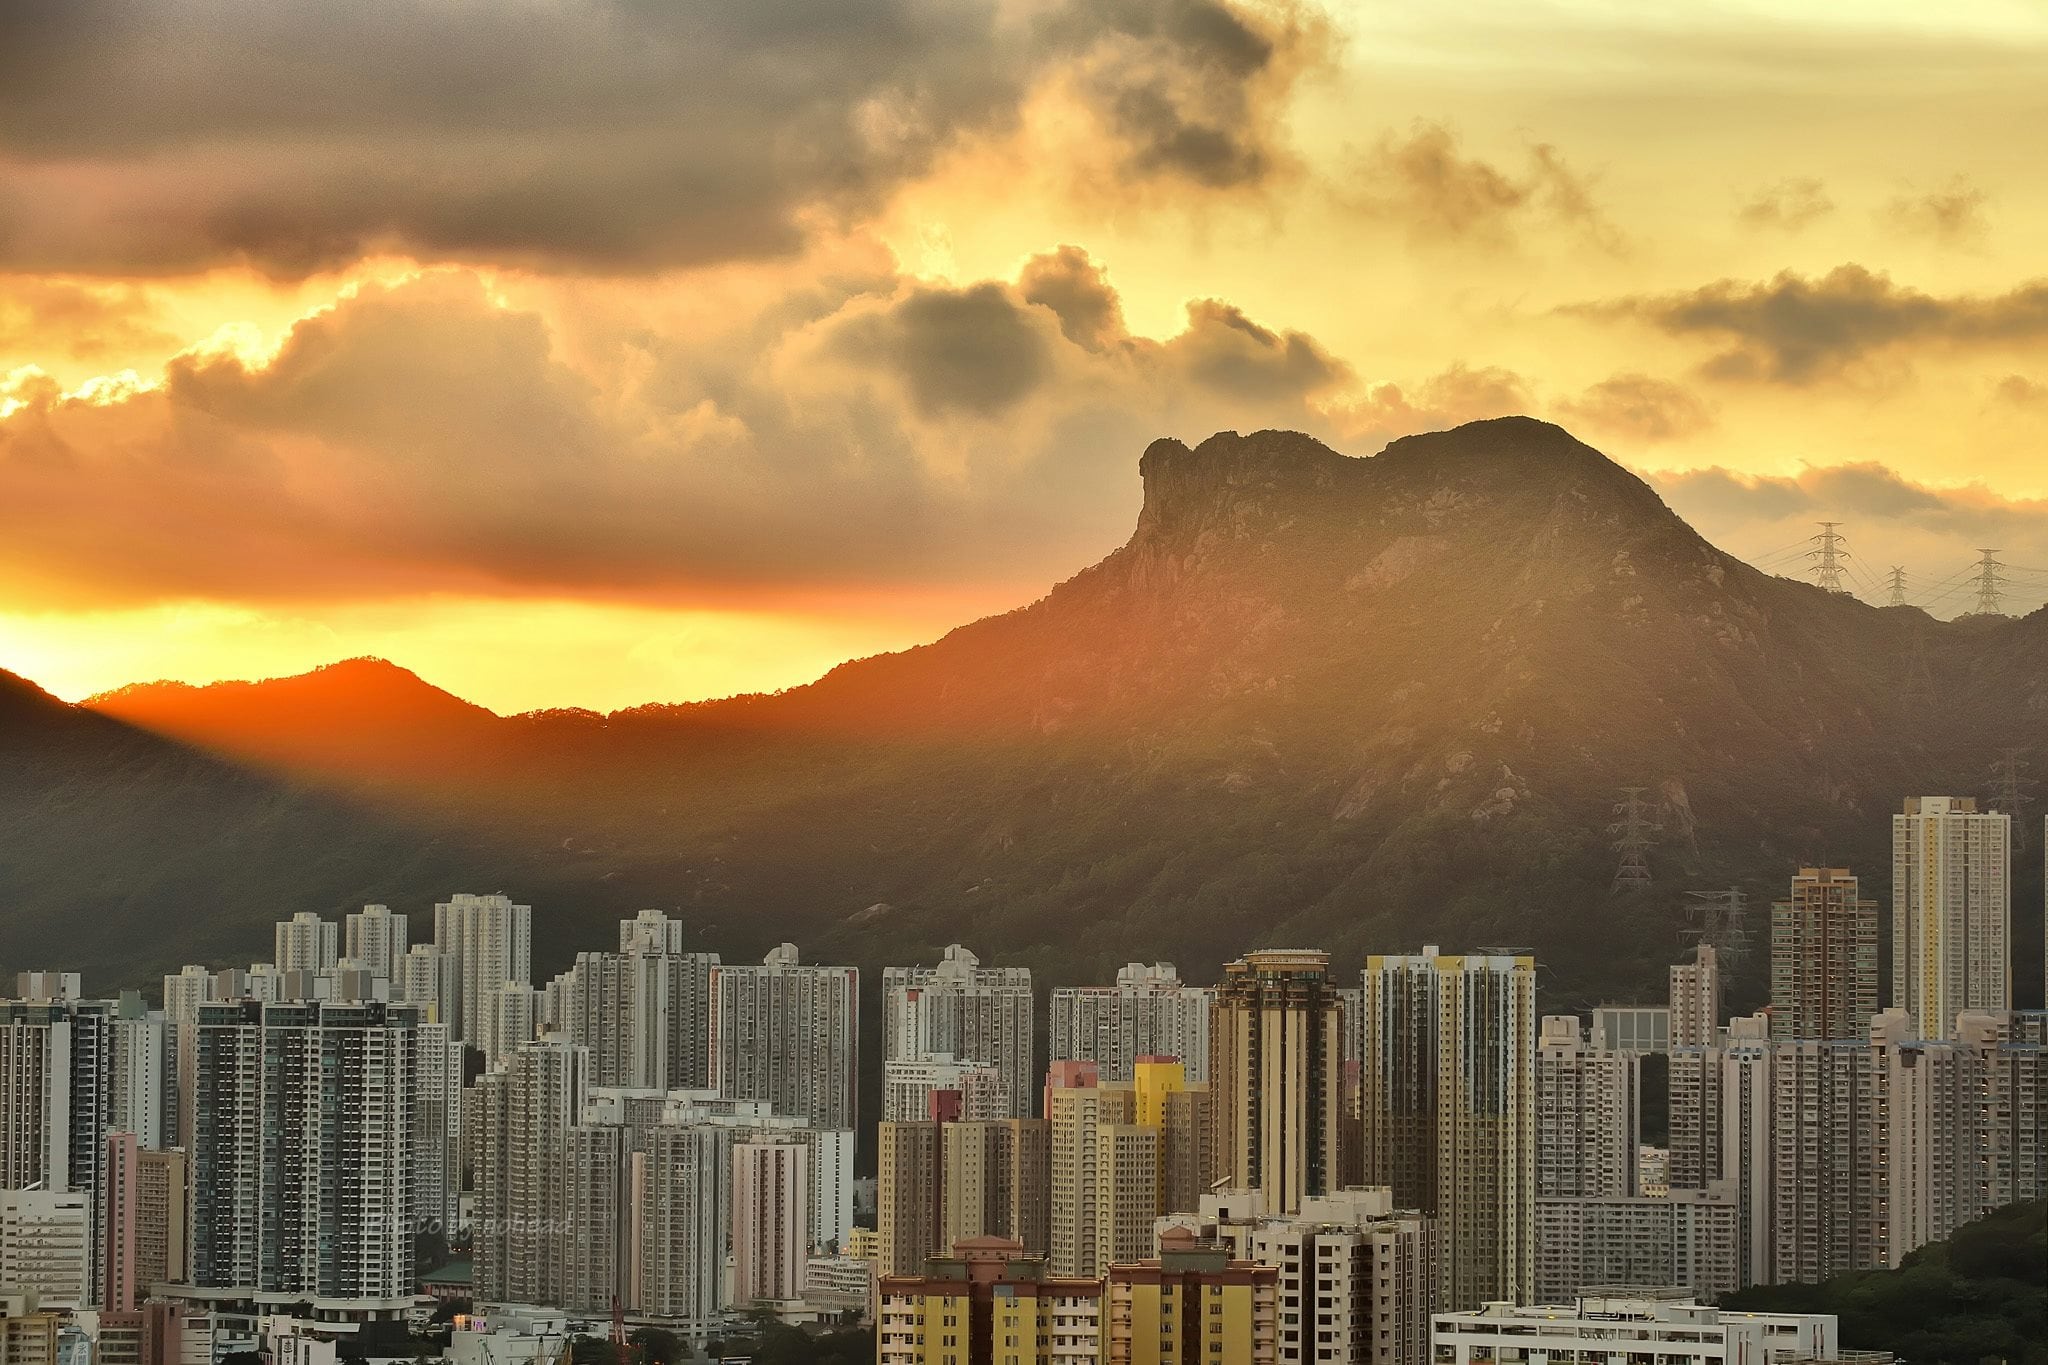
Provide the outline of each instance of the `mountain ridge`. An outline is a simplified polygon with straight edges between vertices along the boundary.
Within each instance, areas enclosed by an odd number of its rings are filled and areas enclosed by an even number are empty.
[[[1557,427],[1518,417],[1400,440],[1373,457],[1343,456],[1296,432],[1220,433],[1196,445],[1156,441],[1140,457],[1146,500],[1127,542],[1024,607],[961,626],[928,645],[842,664],[802,687],[703,702],[489,717],[342,752],[243,747],[237,757],[386,809],[412,810],[506,852],[494,884],[555,887],[565,899],[535,930],[536,961],[560,961],[633,900],[679,909],[707,944],[739,955],[787,938],[868,967],[925,956],[955,938],[1063,981],[1092,979],[1134,956],[1169,956],[1196,974],[1261,941],[1318,941],[1345,955],[1439,943],[1527,942],[1541,953],[1560,1003],[1656,994],[1684,933],[1683,892],[1741,885],[1761,904],[1802,861],[1852,865],[1881,893],[1889,813],[1905,795],[1978,791],[1998,751],[2048,744],[2048,618],[1939,622],[1916,610],[1882,610],[1751,569],[1703,540],[1640,479]],[[1661,823],[1649,894],[1610,896],[1612,804],[1624,786],[1645,787]],[[1761,980],[1754,956],[1736,975],[1752,1000]]]

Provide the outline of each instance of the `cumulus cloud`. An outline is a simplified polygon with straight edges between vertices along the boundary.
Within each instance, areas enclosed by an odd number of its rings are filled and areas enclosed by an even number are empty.
[[[1696,394],[1684,386],[1652,376],[1633,372],[1616,374],[1589,387],[1577,397],[1558,400],[1553,409],[1567,422],[1579,422],[1603,432],[1646,442],[1664,441],[1694,435],[1713,426],[1712,409]]]
[[[1461,364],[1450,367],[1416,384],[1382,383],[1370,387],[1361,399],[1334,408],[1347,440],[1360,447],[1368,447],[1406,435],[1452,427],[1466,422],[1528,412],[1536,405],[1529,382],[1515,372],[1495,367],[1472,368]]]
[[[1386,135],[1361,160],[1339,196],[1367,215],[1400,224],[1418,242],[1471,239],[1492,242],[1506,241],[1520,224],[1544,221],[1571,226],[1605,248],[1618,248],[1619,236],[1594,199],[1591,180],[1570,167],[1552,145],[1540,144],[1528,149],[1524,166],[1512,170],[1462,153],[1456,133],[1441,123],[1417,122],[1405,137]]]
[[[242,261],[279,276],[303,276],[383,250],[420,258],[621,272],[793,253],[816,223],[861,216],[964,140],[1010,133],[1033,94],[1056,84],[1081,91],[1124,178],[1222,189],[1257,183],[1281,159],[1281,110],[1292,81],[1329,33],[1297,10],[1217,0],[753,0],[676,0],[392,0],[372,5],[225,0],[22,0],[0,8],[0,261],[16,269],[111,274],[184,273]]]
[[[1745,226],[1758,229],[1774,229],[1797,232],[1834,211],[1835,205],[1820,180],[1812,178],[1792,178],[1777,182],[1758,191],[1736,210],[1737,220]]]
[[[1888,202],[1880,214],[1883,220],[1899,231],[1928,238],[1947,246],[1970,245],[1982,240],[1988,233],[1988,218],[1985,211],[1990,196],[1958,176],[1943,189],[1929,192],[1900,194]]]
[[[2048,281],[2033,281],[1996,295],[1933,295],[1894,283],[1889,276],[1849,263],[1815,279],[1787,271],[1762,284],[1725,280],[1684,292],[1633,297],[1570,307],[1564,311],[1592,317],[1637,319],[1671,335],[1707,337],[1730,344],[1703,367],[1710,377],[1801,385],[1841,376],[1877,353],[1918,343],[1968,347],[2034,343],[2048,336]]]
[[[559,319],[498,299],[470,271],[444,267],[399,284],[362,286],[297,325],[265,361],[205,349],[178,355],[152,385],[68,397],[28,375],[0,397],[0,574],[44,599],[111,604],[173,599],[340,600],[434,591],[696,602],[891,582],[1041,583],[1095,559],[1127,534],[1139,497],[1135,457],[1153,437],[1275,425],[1336,435],[1325,400],[1343,390],[1349,372],[1310,336],[1266,327],[1225,302],[1195,301],[1180,332],[1160,340],[1128,334],[1110,282],[1087,256],[1070,249],[1033,259],[1016,280],[946,286],[877,271],[810,280],[743,317],[700,331],[581,320],[577,346],[567,347]]]
[[[154,306],[142,291],[132,286],[105,286],[30,277],[0,277],[0,353],[15,350],[62,353],[84,361],[146,349],[169,350],[176,342],[162,326]]]

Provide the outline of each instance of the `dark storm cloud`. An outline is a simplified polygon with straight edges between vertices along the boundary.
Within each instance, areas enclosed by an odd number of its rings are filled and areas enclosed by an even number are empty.
[[[848,325],[838,338],[841,351],[853,359],[872,359],[899,376],[919,412],[931,416],[955,409],[991,416],[1028,397],[1050,373],[1049,344],[1041,322],[1001,284],[987,282],[963,289],[920,286],[886,312]]]
[[[1757,192],[1736,210],[1737,221],[1748,227],[1761,229],[1768,228],[1796,232],[1834,211],[1835,207],[1822,182],[1813,178],[1793,178],[1778,182]]]
[[[2048,281],[2033,281],[1997,295],[1932,295],[1895,283],[1887,276],[1850,263],[1815,279],[1786,271],[1764,284],[1725,280],[1686,292],[1638,296],[1568,308],[1583,316],[1638,319],[1674,336],[1699,336],[1730,345],[1703,367],[1710,377],[1803,385],[1842,375],[1870,356],[1892,349],[1923,345],[1978,346],[2036,342],[2048,336]]]
[[[1338,190],[1342,198],[1367,215],[1403,224],[1412,239],[1504,241],[1522,224],[1543,220],[1574,227],[1604,247],[1615,248],[1620,240],[1596,202],[1590,179],[1572,169],[1554,148],[1544,143],[1529,148],[1523,168],[1506,168],[1463,153],[1456,134],[1446,125],[1419,121],[1404,138],[1388,134],[1359,162],[1350,181]]]
[[[1280,96],[1304,67],[1324,58],[1334,41],[1328,24],[1305,6],[1273,6],[1256,18],[1247,9],[1218,0],[1081,0],[1055,11],[1040,31],[1076,70],[1075,87],[1115,139],[1117,170],[1145,179],[1165,178],[1212,191],[1262,183],[1276,167]]]
[[[359,4],[227,0],[19,0],[0,9],[0,262],[16,268],[104,273],[180,273],[243,260],[278,276],[299,276],[385,249],[430,259],[495,261],[597,271],[629,271],[788,253],[817,219],[865,214],[963,139],[1012,130],[1028,97],[1048,80],[1071,76],[1097,113],[1127,175],[1213,187],[1256,182],[1274,163],[1279,103],[1316,26],[1250,15],[1221,0],[1058,0],[1048,11],[984,0],[386,0]]]

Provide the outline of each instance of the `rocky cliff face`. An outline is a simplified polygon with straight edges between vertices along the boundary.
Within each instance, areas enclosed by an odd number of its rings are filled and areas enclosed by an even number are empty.
[[[1684,929],[1683,891],[1741,884],[1762,904],[1802,861],[1855,865],[1882,894],[1888,812],[1909,793],[1984,790],[1987,767],[2005,747],[2048,749],[2048,617],[1939,623],[1912,609],[1881,610],[1753,571],[1702,541],[1639,480],[1556,427],[1516,417],[1398,441],[1368,460],[1341,456],[1296,433],[1220,434],[1194,447],[1157,441],[1142,457],[1146,502],[1130,542],[1025,609],[969,625],[926,647],[844,665],[813,685],[770,698],[463,722],[431,771],[375,764],[347,779],[380,799],[418,800],[517,854],[499,882],[561,888],[536,941],[543,954],[588,941],[594,920],[640,903],[682,906],[728,952],[785,937],[874,966],[965,936],[987,955],[1028,962],[1060,981],[1094,977],[1133,956],[1176,958],[1197,973],[1259,941],[1321,942],[1341,953],[1459,944],[1527,944],[1544,955],[1556,1004],[1655,992]],[[1622,786],[1645,787],[1660,829],[1649,894],[1610,897],[1612,802]],[[275,740],[213,731],[207,741],[271,763],[296,761]],[[129,718],[177,733],[192,713],[169,707]],[[264,925],[291,896],[283,891],[251,915]]]

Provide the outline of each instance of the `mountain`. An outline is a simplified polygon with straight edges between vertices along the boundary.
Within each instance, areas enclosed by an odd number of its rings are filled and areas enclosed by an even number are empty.
[[[336,725],[330,690],[305,679],[105,698],[99,706],[383,810],[404,801],[533,869],[537,956],[550,968],[605,936],[601,920],[634,903],[680,908],[706,945],[737,957],[783,938],[866,967],[928,955],[955,938],[1061,981],[1099,977],[1127,959],[1170,957],[1195,975],[1257,943],[1317,943],[1350,963],[1366,951],[1516,945],[1541,954],[1546,1008],[1657,995],[1686,925],[1685,892],[1741,886],[1758,909],[1802,862],[1852,866],[1885,895],[1889,815],[1909,793],[1980,793],[2000,752],[2048,746],[2048,616],[1939,622],[1912,608],[1881,609],[1752,570],[1703,541],[1634,476],[1557,427],[1517,417],[1397,441],[1373,458],[1345,457],[1293,432],[1222,433],[1196,446],[1157,441],[1142,456],[1145,502],[1130,542],[1027,608],[964,626],[929,646],[844,664],[806,688],[688,705],[498,717],[447,707],[390,666],[352,665],[412,699],[403,744],[379,723],[348,745],[308,731]],[[1612,896],[1614,804],[1622,787],[1642,787],[1656,831],[1649,891]],[[264,923],[297,900],[287,866],[248,915]],[[472,878],[391,893],[415,911]],[[2020,903],[2039,904],[2038,859],[2021,862]],[[1743,981],[1752,999],[1762,977],[1753,954]]]
[[[425,682],[411,672],[380,659],[360,658],[338,662],[299,676],[256,682],[227,682],[201,686],[172,681],[137,683],[87,699],[87,706],[100,713],[204,747],[243,754],[280,768],[346,776],[369,772],[410,773],[471,759],[488,740],[495,714]]]
[[[0,961],[10,970],[41,966],[84,970],[99,989],[154,985],[152,976],[187,961],[227,963],[269,955],[264,924],[298,907],[332,914],[373,900],[407,901],[421,888],[496,873],[502,864],[480,848],[419,823],[394,821],[347,799],[255,771],[56,699],[15,674],[0,672]]]

